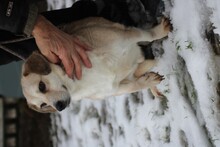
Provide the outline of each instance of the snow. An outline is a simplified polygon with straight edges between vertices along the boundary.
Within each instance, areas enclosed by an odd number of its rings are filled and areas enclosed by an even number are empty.
[[[215,27],[214,32],[220,34],[220,0],[179,0],[165,1],[165,15],[170,17],[173,27],[173,31],[169,33],[168,38],[164,39],[161,45],[157,41],[152,46],[156,52],[162,48],[165,53],[158,57],[158,65],[152,70],[156,71],[165,76],[165,80],[158,85],[158,89],[165,95],[165,98],[154,98],[147,89],[133,94],[128,94],[116,97],[111,97],[104,100],[91,100],[87,99],[77,102],[72,102],[71,107],[63,112],[51,115],[53,127],[51,131],[54,146],[61,147],[120,147],[124,146],[129,147],[140,147],[144,146],[153,147],[180,147],[184,146],[195,147],[199,147],[220,146],[220,129],[219,96],[216,91],[217,84],[219,80],[219,66],[220,60],[219,56],[215,55],[211,46],[206,37],[206,30],[211,24]]]
[[[57,9],[71,7],[71,6],[75,0],[66,0],[62,1],[58,0],[47,0],[48,8],[48,10]]]
[[[220,34],[220,14],[219,16],[220,12],[220,6],[219,8],[220,4],[220,1],[216,0],[212,1],[209,1],[207,0],[207,5],[211,10],[212,12],[210,17],[211,21],[216,28],[214,31],[216,31],[214,32]]]

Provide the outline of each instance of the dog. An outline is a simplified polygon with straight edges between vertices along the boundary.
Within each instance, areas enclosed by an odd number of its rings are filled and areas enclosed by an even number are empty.
[[[24,63],[22,67],[21,81],[22,89],[24,95],[30,108],[43,113],[49,113],[64,110],[70,103],[72,101],[80,100],[84,98],[97,99],[102,99],[111,96],[115,96],[127,93],[130,93],[138,91],[142,89],[149,88],[152,90],[153,94],[158,96],[160,93],[156,90],[155,86],[161,82],[165,78],[157,73],[148,71],[156,64],[156,60],[146,60],[142,51],[138,43],[144,41],[152,42],[152,41],[166,37],[170,31],[170,22],[166,19],[162,19],[161,23],[149,30],[144,30],[133,27],[127,27],[121,24],[112,22],[103,18],[96,17],[86,18],[63,26],[61,30],[75,36],[93,48],[93,50],[87,52],[93,66],[92,68],[88,68],[82,67],[82,80],[70,79],[65,73],[65,72],[61,66],[48,62],[44,56],[37,52],[33,52]]]

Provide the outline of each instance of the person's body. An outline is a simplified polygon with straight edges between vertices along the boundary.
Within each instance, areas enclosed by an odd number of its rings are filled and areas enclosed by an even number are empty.
[[[81,19],[86,17],[93,16],[101,16],[116,22],[122,23],[129,26],[137,26],[128,13],[128,8],[125,1],[121,0],[117,1],[116,0],[106,1],[104,0],[106,5],[100,5],[92,1],[78,1],[70,8],[65,9],[46,12],[42,13],[39,15],[34,4],[30,4],[27,0],[21,0],[16,3],[11,4],[6,0],[0,0],[0,10],[5,10],[0,13],[0,29],[3,31],[0,31],[0,41],[10,40],[11,39],[16,38],[20,35],[25,36],[29,36],[33,35],[38,47],[43,55],[46,56],[49,61],[56,63],[61,60],[63,64],[68,75],[71,76],[75,69],[76,76],[79,80],[81,77],[81,62],[83,62],[85,66],[90,67],[92,66],[87,56],[86,51],[89,47],[78,39],[68,35],[56,28],[54,25],[58,25]],[[11,48],[18,50],[21,54],[25,54],[27,57],[34,49],[38,48],[34,44],[32,39],[27,41],[21,42],[7,45]],[[4,64],[19,59],[0,49],[0,64]],[[15,10],[16,15],[12,15]]]
[[[13,1],[1,0],[0,7],[1,11],[0,16],[0,29],[10,32],[18,36],[21,35],[25,36],[29,36],[33,35],[35,39],[37,45],[42,54],[47,57],[48,60],[53,63],[57,63],[60,59],[65,68],[67,74],[68,74],[71,78],[75,69],[76,76],[79,80],[81,77],[81,66],[80,62],[82,61],[86,67],[91,67],[91,63],[85,51],[90,48],[84,44],[79,40],[61,31],[47,20],[43,15],[39,15],[35,4],[32,4],[25,0],[18,1],[14,2]],[[5,36],[1,33],[0,33],[3,39]]]

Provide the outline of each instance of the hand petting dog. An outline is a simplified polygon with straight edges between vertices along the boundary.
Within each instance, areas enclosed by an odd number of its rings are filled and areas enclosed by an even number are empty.
[[[23,94],[26,98],[29,107],[39,112],[46,113],[64,110],[71,102],[86,98],[95,99],[102,99],[111,96],[115,96],[128,93],[132,93],[149,87],[155,97],[159,97],[163,95],[157,90],[156,85],[160,83],[164,78],[163,76],[151,71],[151,68],[155,66],[158,60],[153,59],[149,59],[144,55],[150,52],[146,51],[139,46],[139,43],[144,41],[149,42],[166,37],[170,30],[171,26],[168,19],[162,19],[161,23],[148,30],[131,27],[127,27],[121,24],[112,22],[103,18],[91,17],[67,24],[63,26],[62,30],[70,35],[62,34],[59,30],[53,29],[46,33],[40,34],[34,32],[37,42],[40,43],[37,37],[46,37],[42,39],[49,45],[46,46],[42,45],[42,53],[51,56],[55,63],[60,59],[66,65],[65,58],[71,58],[72,66],[76,71],[78,79],[81,73],[84,77],[80,80],[73,80],[68,77],[61,66],[48,61],[43,55],[38,52],[35,52],[30,55],[23,65],[22,70],[21,82]],[[91,46],[94,49],[86,54],[84,48],[78,41],[71,38],[71,36],[76,36]],[[90,66],[89,61],[91,60],[93,67],[89,69],[83,66],[81,67],[77,66],[79,57],[81,58],[85,65]],[[66,72],[70,73],[73,71],[66,68],[65,66]],[[61,33],[63,37],[58,37],[56,33]],[[64,45],[60,45],[60,43],[68,43]],[[49,38],[54,37],[52,42]],[[46,50],[47,46],[50,48]],[[51,32],[52,36],[49,36]]]
[[[70,78],[74,78],[75,74],[77,79],[81,79],[82,75],[81,61],[88,68],[89,68],[93,67],[90,61],[86,52],[88,50],[92,50],[86,44],[82,42],[77,38],[65,33],[57,28],[48,21],[42,16],[39,16],[35,26],[32,33],[41,52],[44,56],[46,56],[49,61],[53,63],[57,63],[61,61],[64,66],[65,70],[67,74]]]

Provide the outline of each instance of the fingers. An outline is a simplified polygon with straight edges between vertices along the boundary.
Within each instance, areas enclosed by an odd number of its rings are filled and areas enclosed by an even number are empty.
[[[82,61],[87,68],[91,68],[92,66],[91,62],[85,50],[80,48],[78,48],[77,51]]]
[[[86,49],[81,46],[78,46],[76,49],[76,50],[78,54],[75,55],[78,55],[73,58],[73,59],[75,66],[75,72],[77,79],[81,79],[82,75],[81,62],[79,61],[82,61],[87,68],[91,68],[92,66],[91,62],[85,50]]]
[[[78,80],[80,80],[82,76],[82,71],[81,67],[80,58],[78,55],[76,55],[71,59],[73,59],[75,67],[75,73]]]
[[[49,61],[53,63],[58,63],[59,61],[58,55],[57,57],[54,53],[50,52],[47,54],[45,54],[41,53],[45,56],[46,56]]]
[[[84,43],[83,43],[76,37],[74,38],[74,42],[78,47],[76,49],[84,64],[87,68],[91,68],[92,66],[91,61],[90,61],[88,56],[86,52],[86,50],[92,50],[89,46]]]
[[[88,68],[91,68],[92,66],[91,62],[85,50],[82,48],[78,46],[76,48],[76,45],[74,49],[75,51],[76,52],[72,51],[69,58],[67,54],[66,53],[65,57],[61,58],[63,64],[65,68],[67,75],[71,78],[73,78],[73,75],[75,74],[77,79],[80,80],[82,77],[82,68],[81,61],[82,61],[84,65]],[[73,73],[74,71],[75,73]]]
[[[74,68],[74,64],[72,60],[70,59],[72,58],[65,58],[68,56],[63,56],[63,59],[61,56],[61,60],[65,69],[66,73],[70,78],[74,78],[73,75]]]
[[[70,56],[67,55],[67,54],[61,58],[61,60],[64,66],[65,70],[67,74],[70,78],[74,78],[74,75],[76,75],[76,77],[79,81],[81,79],[82,75],[81,60],[78,54],[76,53],[75,53]]]
[[[75,37],[74,40],[75,45],[74,47],[77,52],[74,56],[72,56],[73,61],[75,66],[75,72],[77,79],[79,79],[80,80],[82,76],[82,74],[81,61],[82,61],[84,65],[88,68],[91,68],[92,66],[91,62],[86,52],[86,50],[90,50],[92,49],[85,44],[86,43],[81,43],[79,39]]]

